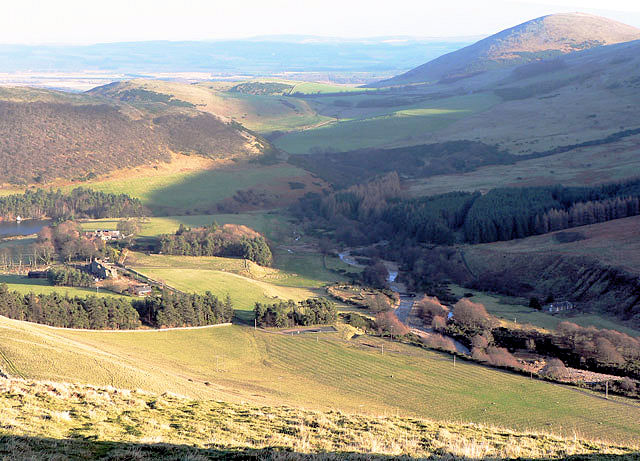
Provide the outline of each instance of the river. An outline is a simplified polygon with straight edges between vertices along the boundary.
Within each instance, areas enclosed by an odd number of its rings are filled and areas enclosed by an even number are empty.
[[[48,220],[28,219],[30,220],[24,220],[20,222],[12,221],[0,221],[0,237],[17,236],[24,236],[38,233],[42,228],[52,223]]]
[[[388,280],[390,289],[400,295],[400,304],[395,311],[396,317],[404,324],[408,327],[415,333],[422,337],[434,334],[433,329],[410,324],[409,319],[414,303],[416,294],[407,292],[406,287],[402,284],[396,281],[399,271],[397,264],[391,261],[383,261],[388,271]],[[340,259],[347,264],[356,267],[365,267],[358,263],[348,250],[338,254]],[[469,349],[457,340],[450,338],[453,342],[458,352],[464,354],[469,354]]]

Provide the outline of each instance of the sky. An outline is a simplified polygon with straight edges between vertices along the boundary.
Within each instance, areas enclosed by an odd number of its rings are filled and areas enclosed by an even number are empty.
[[[553,13],[578,11],[601,15],[640,27],[640,0],[395,0],[391,1],[371,0],[223,0],[2,0],[3,13],[0,17],[0,43],[49,44],[85,44],[109,42],[155,40],[203,40],[241,38],[268,35],[310,35],[353,38],[387,36],[450,37],[487,35],[540,16]]]

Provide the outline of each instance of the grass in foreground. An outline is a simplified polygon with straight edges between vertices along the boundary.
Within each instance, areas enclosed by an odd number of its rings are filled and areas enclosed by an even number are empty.
[[[194,330],[131,332],[93,332],[61,330],[0,318],[0,349],[4,357],[0,362],[3,369],[14,369],[27,378],[103,385],[161,393],[169,391],[195,398],[218,399],[233,402],[251,402],[257,405],[287,405],[325,411],[334,410],[372,415],[396,415],[446,421],[463,421],[508,427],[523,431],[547,431],[570,437],[606,439],[622,443],[636,442],[640,427],[640,403],[626,399],[607,400],[572,388],[539,381],[462,361],[454,367],[449,356],[370,337],[348,338],[347,332],[288,336],[257,331],[247,327],[231,326]],[[384,343],[384,356],[379,348]]]
[[[381,455],[443,458],[448,459],[488,457],[511,458],[563,458],[573,455],[606,455],[631,456],[637,448],[576,439],[565,439],[541,433],[521,433],[484,426],[436,422],[410,418],[349,415],[334,411],[322,412],[283,407],[270,407],[205,400],[192,400],[170,394],[156,395],[140,391],[7,379],[0,379],[0,428],[0,454],[15,459],[39,459],[61,456],[83,459],[188,459],[197,460],[224,457],[245,457],[251,454],[256,458],[297,459],[305,452],[312,459],[342,459],[346,456],[367,455],[362,459],[371,459]],[[140,446],[146,444],[172,444],[176,446]],[[250,453],[246,450],[271,450]]]

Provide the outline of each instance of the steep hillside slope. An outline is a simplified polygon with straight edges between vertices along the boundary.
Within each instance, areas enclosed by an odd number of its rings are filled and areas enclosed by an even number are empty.
[[[623,140],[628,142],[633,134],[625,131],[639,129],[640,73],[640,40],[568,54],[563,57],[524,65],[504,73],[496,74],[491,82],[471,78],[460,87],[470,90],[481,87],[499,96],[503,101],[480,114],[474,114],[446,128],[437,134],[436,139],[442,140],[479,138],[489,144],[498,144],[512,154],[561,153],[580,148],[614,143]]]
[[[601,17],[580,13],[568,13],[544,16],[502,31],[469,46],[442,56],[391,79],[376,83],[376,87],[428,82],[449,81],[468,77],[484,71],[506,66],[512,66],[599,46],[640,39],[640,29]]]
[[[477,285],[494,291],[523,296],[539,296],[542,300],[550,294],[559,300],[570,300],[578,304],[579,311],[611,315],[633,328],[640,326],[640,265],[638,228],[640,217],[635,216],[627,218],[505,242],[498,242],[464,247],[462,251],[468,268],[472,271]]]
[[[225,158],[256,155],[265,150],[267,143],[237,124],[228,123],[213,115],[196,110],[192,105],[180,102],[152,111],[136,108],[125,102],[113,101],[88,95],[72,95],[51,91],[10,88],[0,90],[0,175],[2,182],[17,183],[42,183],[56,178],[77,179],[88,178],[121,168],[169,161],[171,152],[194,153],[214,158]]]

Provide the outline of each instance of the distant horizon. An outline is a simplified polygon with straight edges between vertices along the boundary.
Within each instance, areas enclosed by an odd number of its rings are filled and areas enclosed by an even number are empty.
[[[493,34],[442,36],[387,35],[352,37],[290,34],[261,35],[242,37],[230,37],[194,39],[149,39],[93,42],[89,43],[58,42],[34,43],[0,42],[0,46],[50,47],[89,47],[99,45],[134,44],[149,43],[216,43],[220,42],[281,41],[287,43],[296,43],[295,38],[300,39],[299,43],[305,43],[302,39],[318,43],[335,41],[344,42],[352,42],[373,41],[381,43],[385,41],[428,42],[465,42],[481,40]]]
[[[164,41],[177,42],[197,42],[251,40],[258,38],[297,36],[349,40],[402,37],[421,40],[483,37],[536,18],[552,14],[580,12],[602,16],[640,28],[640,6],[624,0],[490,0],[480,3],[470,0],[453,0],[444,4],[406,0],[397,0],[392,7],[372,7],[369,2],[361,0],[326,0],[321,7],[291,0],[274,0],[267,3],[250,0],[241,4],[191,0],[185,6],[162,0],[113,0],[108,8],[94,0],[64,0],[54,3],[37,0],[24,0],[8,4],[7,13],[0,18],[0,44],[38,46],[88,46],[102,44]]]

